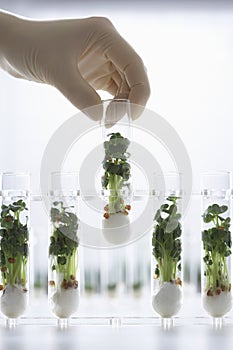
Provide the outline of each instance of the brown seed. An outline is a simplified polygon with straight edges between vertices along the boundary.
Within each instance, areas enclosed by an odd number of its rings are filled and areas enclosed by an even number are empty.
[[[109,210],[109,205],[108,204],[104,206],[104,210],[107,211]]]
[[[67,286],[67,287],[71,288],[73,285],[72,281],[68,281]]]
[[[3,285],[0,285],[0,291],[2,291],[4,289]]]
[[[108,219],[109,218],[109,214],[107,212],[105,213],[104,214],[105,219]]]
[[[16,261],[16,259],[14,258],[10,258],[12,257],[8,258],[8,262],[11,263],[15,263]]]
[[[127,210],[131,210],[131,205],[126,205],[125,208]]]
[[[4,266],[1,268],[1,272],[5,272],[7,270],[6,266]]]
[[[176,284],[182,286],[182,282],[180,278],[177,278],[176,280]]]
[[[75,280],[75,276],[73,274],[70,276],[71,280]]]
[[[211,289],[208,289],[207,294],[207,296],[213,296],[213,293]]]
[[[222,291],[224,292],[226,289],[225,285],[222,285],[221,288]]]
[[[126,210],[122,213],[125,215],[128,215],[128,212]]]
[[[25,288],[22,290],[25,292],[29,291]]]
[[[221,290],[222,289],[218,288],[216,290],[216,295],[220,295],[221,294]]]
[[[50,287],[51,286],[55,286],[55,281],[51,280],[49,282]]]
[[[61,284],[62,287],[65,287],[67,284],[66,279],[64,279]]]

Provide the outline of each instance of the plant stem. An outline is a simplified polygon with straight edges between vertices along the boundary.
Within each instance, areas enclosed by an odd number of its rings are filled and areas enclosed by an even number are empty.
[[[168,282],[172,280],[173,278],[173,263],[171,258],[164,250],[164,255],[162,260],[161,269],[162,281],[164,282]]]
[[[109,179],[109,188],[110,192],[109,201],[109,213],[111,214],[124,210],[124,202],[122,203],[123,198],[122,197],[120,193],[120,192],[122,189],[122,178],[118,175],[114,174],[110,174]]]

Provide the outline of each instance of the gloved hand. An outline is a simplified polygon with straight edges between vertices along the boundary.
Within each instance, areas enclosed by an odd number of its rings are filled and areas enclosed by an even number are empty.
[[[96,90],[106,90],[116,98],[128,98],[133,104],[145,106],[150,93],[149,83],[142,60],[128,43],[122,38],[108,19],[100,17],[93,17],[89,18],[46,21],[39,21],[23,19],[1,11],[0,16],[0,66],[15,77],[52,85],[69,99],[71,103],[81,110],[90,106],[101,104],[101,100]],[[143,109],[133,105],[132,114],[133,120],[139,116]],[[88,115],[93,119],[97,120],[101,118],[100,109],[98,115]]]

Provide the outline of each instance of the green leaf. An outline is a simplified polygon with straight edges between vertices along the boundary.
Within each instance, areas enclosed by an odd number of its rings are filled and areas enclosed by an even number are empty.
[[[206,223],[208,223],[214,220],[214,216],[211,214],[207,212],[205,212],[203,216],[203,221]]]
[[[169,207],[169,205],[168,204],[164,204],[162,205],[161,205],[160,209],[161,211],[165,211],[168,212],[166,211]]]
[[[62,202],[58,201],[54,201],[53,204],[53,206],[57,206],[63,204]]]
[[[158,278],[160,274],[160,271],[157,265],[154,272],[155,276],[156,274]]]
[[[167,224],[166,227],[165,232],[170,233],[176,229],[178,225],[178,221],[175,219],[170,219]]]
[[[176,203],[177,199],[181,198],[179,197],[174,196],[170,196],[166,199],[171,202]]]
[[[60,217],[60,213],[59,209],[52,207],[50,213],[51,221],[54,222],[59,221],[58,218]]]
[[[102,186],[104,189],[108,189],[107,188],[109,181],[109,177],[106,171],[103,177],[102,175]]]
[[[217,214],[221,213],[220,210],[220,206],[218,204],[214,204],[211,206],[209,206],[207,210],[211,213],[215,215],[219,215]]]
[[[221,213],[221,214],[227,211],[228,209],[228,207],[224,205],[219,208],[219,213]]]
[[[169,215],[170,213],[173,217],[177,212],[177,206],[174,204],[170,206],[169,211]]]
[[[154,220],[157,221],[159,221],[161,217],[161,212],[159,208],[156,212],[155,217],[154,215]]]
[[[68,259],[64,256],[58,256],[57,260],[58,264],[63,265],[65,265],[67,260]]]
[[[3,237],[6,235],[7,231],[4,229],[0,229],[0,236]]]

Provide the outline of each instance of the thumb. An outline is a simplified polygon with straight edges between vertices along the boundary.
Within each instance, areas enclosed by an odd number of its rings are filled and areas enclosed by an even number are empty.
[[[60,76],[56,76],[54,83],[54,85],[73,105],[79,109],[84,113],[91,119],[96,121],[101,119],[103,114],[103,110],[101,101],[100,97],[97,93],[88,83],[81,75],[77,68],[78,67],[67,69],[62,71]]]

